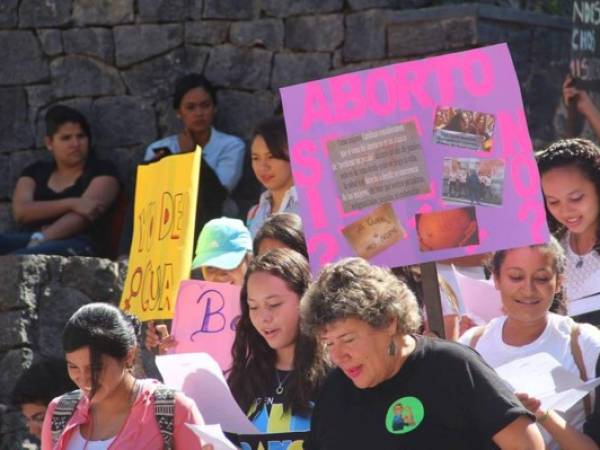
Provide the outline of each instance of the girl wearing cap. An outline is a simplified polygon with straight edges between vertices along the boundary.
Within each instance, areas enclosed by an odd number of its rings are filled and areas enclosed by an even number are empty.
[[[251,147],[252,168],[257,178],[266,190],[261,196],[258,204],[251,208],[248,214],[247,225],[253,237],[255,236],[266,220],[271,214],[279,212],[287,212],[298,213],[298,201],[291,170],[285,123],[282,117],[272,117],[259,124],[254,131]]]
[[[241,220],[222,217],[210,221],[203,227],[196,245],[195,257],[192,263],[192,278],[201,279],[211,282],[225,283],[242,286],[248,265],[252,258],[252,239],[249,231]],[[146,333],[145,345],[149,350],[158,346],[160,353],[176,344],[169,332],[166,324],[155,325],[153,321],[149,321]]]
[[[252,256],[252,239],[249,231],[241,220],[223,217],[209,221],[203,228],[196,244],[195,258],[192,263],[193,279],[196,271],[201,270],[202,280],[225,283],[241,286],[249,263]]]

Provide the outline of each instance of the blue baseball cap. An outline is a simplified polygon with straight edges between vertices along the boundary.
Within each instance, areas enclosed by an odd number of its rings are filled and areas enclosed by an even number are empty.
[[[247,253],[252,251],[252,238],[248,229],[241,220],[224,217],[211,220],[204,225],[197,241],[194,259],[192,263],[192,269],[196,269],[203,266],[209,266],[219,268],[225,270],[231,270],[239,266]]]

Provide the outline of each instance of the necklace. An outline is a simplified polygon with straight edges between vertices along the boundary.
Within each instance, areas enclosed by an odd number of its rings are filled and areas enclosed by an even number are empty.
[[[584,251],[581,251],[578,240],[574,234],[571,234],[570,245],[573,252],[577,257],[577,261],[575,265],[576,268],[579,269],[583,266],[584,262],[584,257],[591,251],[592,251],[596,243],[597,242],[593,242],[591,246]]]
[[[280,379],[279,374],[277,368],[275,371],[276,378],[278,383],[278,385],[275,390],[276,395],[282,395],[284,391],[284,385],[287,380],[291,374],[292,373],[291,371],[287,373],[283,379],[283,380]]]

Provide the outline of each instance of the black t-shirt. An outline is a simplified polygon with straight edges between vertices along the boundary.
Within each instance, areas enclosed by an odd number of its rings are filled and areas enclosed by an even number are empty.
[[[318,399],[312,419],[310,435],[304,446],[305,450],[369,449],[388,450],[477,450],[497,448],[490,438],[521,415],[533,416],[524,408],[490,367],[472,350],[456,343],[415,336],[416,348],[395,376],[372,388],[358,389],[338,368],[329,376]]]
[[[54,161],[40,161],[27,166],[22,172],[20,177],[31,177],[35,182],[35,187],[33,195],[33,201],[46,201],[59,200],[67,198],[81,197],[94,178],[101,176],[111,176],[118,180],[118,172],[116,168],[111,162],[94,158],[89,158],[83,172],[74,184],[59,192],[52,190],[48,185],[49,179],[56,167]],[[40,221],[30,225],[26,228],[33,230],[39,230],[42,226],[52,224],[57,218]],[[93,235],[97,234],[92,226],[89,232]]]

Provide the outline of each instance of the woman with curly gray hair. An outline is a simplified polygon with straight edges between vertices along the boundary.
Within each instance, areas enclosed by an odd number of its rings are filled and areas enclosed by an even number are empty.
[[[328,351],[330,359],[338,367],[328,377],[318,399],[312,419],[310,437],[305,443],[305,450],[332,450],[354,448],[396,449],[401,448],[436,449],[474,449],[498,448],[506,450],[542,450],[543,440],[529,413],[476,353],[458,344],[414,335],[420,324],[418,307],[413,293],[388,270],[374,266],[359,258],[347,258],[324,268],[318,279],[303,296],[301,307],[303,324],[307,332],[318,337]]]

